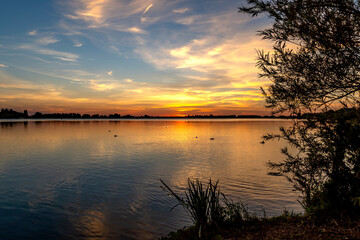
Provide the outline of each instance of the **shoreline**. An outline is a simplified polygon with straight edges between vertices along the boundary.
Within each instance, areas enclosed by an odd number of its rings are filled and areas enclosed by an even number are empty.
[[[250,220],[245,222],[239,226],[233,226],[211,229],[203,233],[205,235],[200,239],[217,240],[233,240],[237,239],[246,240],[255,240],[262,239],[266,240],[270,239],[287,240],[291,239],[296,240],[310,239],[323,240],[360,239],[360,221],[342,220],[328,219],[325,217],[316,219],[305,215],[293,215],[285,212],[283,215],[267,218]],[[160,237],[159,240],[187,240],[198,239],[198,232],[194,226],[180,229],[165,236]]]

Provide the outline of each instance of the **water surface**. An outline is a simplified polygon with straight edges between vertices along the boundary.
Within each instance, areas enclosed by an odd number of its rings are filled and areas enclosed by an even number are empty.
[[[247,119],[235,120],[194,120],[189,121],[181,120],[162,120],[68,121],[0,121],[0,239],[153,239],[179,228],[191,225],[191,221],[180,207],[169,213],[169,209],[176,203],[160,187],[160,177],[178,192],[182,192],[186,185],[188,178],[198,178],[206,181],[210,178],[219,179],[222,191],[234,200],[241,200],[248,203],[250,211],[260,211],[262,206],[268,215],[280,214],[284,208],[289,210],[302,211],[297,201],[298,193],[292,191],[292,187],[284,178],[266,175],[267,170],[265,163],[269,161],[280,161],[283,157],[279,150],[285,143],[276,141],[260,144],[262,134],[277,131],[280,126],[288,126],[292,122],[277,120],[252,120]]]

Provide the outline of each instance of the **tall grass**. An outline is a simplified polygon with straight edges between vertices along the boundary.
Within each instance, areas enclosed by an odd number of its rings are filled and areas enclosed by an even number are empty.
[[[180,205],[186,209],[192,220],[195,225],[200,227],[213,222],[217,220],[221,214],[220,197],[220,191],[218,187],[218,181],[215,183],[213,183],[210,178],[208,185],[204,187],[202,183],[198,179],[194,180],[188,179],[188,183],[187,190],[185,193],[185,197],[181,197],[172,190],[165,182],[160,179],[166,190],[173,196],[178,200],[178,204],[174,206],[171,210],[176,207]]]
[[[188,179],[187,189],[184,193],[184,197],[182,197],[173,191],[161,178],[160,180],[163,185],[163,189],[167,191],[170,195],[176,198],[178,202],[171,210],[180,205],[184,208],[199,231],[199,238],[201,238],[202,231],[207,227],[217,226],[224,224],[240,224],[245,220],[249,220],[252,218],[243,203],[235,203],[220,192],[219,181],[213,182],[210,178],[208,184],[204,184],[197,179],[194,180]]]

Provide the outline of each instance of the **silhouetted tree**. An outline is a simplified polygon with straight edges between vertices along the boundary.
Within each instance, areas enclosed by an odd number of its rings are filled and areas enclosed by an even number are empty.
[[[261,71],[260,76],[270,79],[272,83],[268,89],[262,89],[266,99],[267,107],[271,108],[274,113],[289,112],[299,116],[305,112],[307,117],[305,121],[297,122],[289,129],[281,128],[280,135],[268,134],[264,139],[272,139],[281,138],[286,140],[293,149],[281,149],[287,158],[279,163],[269,163],[270,167],[279,175],[284,175],[293,183],[295,188],[303,193],[302,204],[308,212],[326,212],[336,214],[350,214],[360,215],[360,134],[360,115],[359,111],[360,95],[360,11],[359,0],[272,0],[268,1],[248,0],[249,6],[240,7],[240,12],[247,13],[253,16],[263,13],[273,20],[272,27],[259,31],[259,35],[274,42],[273,53],[258,51],[258,61],[257,65]],[[341,109],[336,111],[326,112],[333,109]]]
[[[21,113],[22,112],[17,112],[12,109],[7,109],[7,108],[5,109],[1,109],[0,114],[0,118],[15,119],[22,118],[26,118],[25,114]]]
[[[24,118],[28,118],[29,117],[28,112],[27,110],[24,110],[23,116]]]
[[[36,112],[34,115],[35,118],[42,118],[43,114],[40,112]]]
[[[250,7],[241,7],[240,11],[255,16],[263,12],[274,22],[271,28],[259,31],[259,35],[266,39],[274,41],[273,54],[262,51],[258,52],[259,59],[258,65],[262,72],[259,76],[268,78],[274,83],[265,91],[267,106],[278,112],[287,111],[299,112],[303,110],[317,110],[321,108],[329,108],[335,103],[349,104],[353,106],[359,104],[360,78],[360,13],[359,0],[273,0],[269,1],[249,0]]]

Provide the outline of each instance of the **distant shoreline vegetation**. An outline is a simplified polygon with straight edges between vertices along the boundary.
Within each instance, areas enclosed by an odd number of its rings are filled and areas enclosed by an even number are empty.
[[[127,115],[121,115],[116,113],[107,115],[93,114],[67,113],[45,113],[37,112],[33,115],[29,115],[27,109],[22,112],[13,111],[15,110],[4,108],[6,109],[1,109],[0,114],[0,119],[133,119],[131,118],[138,119],[160,119],[183,118],[207,118],[211,119],[216,118],[281,118],[285,119],[292,118],[290,119],[298,118],[302,118],[300,117],[290,116],[286,116],[282,115],[278,116],[270,115],[272,116],[250,115],[212,115],[214,114],[206,115],[188,115],[183,117],[173,116],[155,116],[143,115],[139,116]]]

